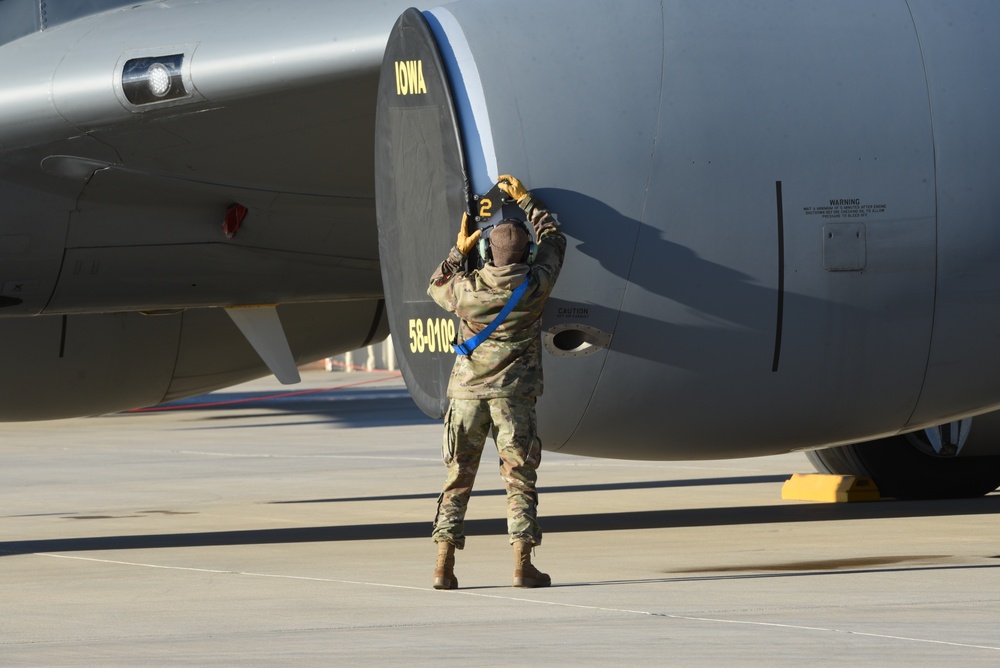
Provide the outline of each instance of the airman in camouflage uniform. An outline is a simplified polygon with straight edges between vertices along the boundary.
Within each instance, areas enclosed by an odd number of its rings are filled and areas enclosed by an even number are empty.
[[[431,278],[428,295],[443,308],[461,318],[460,339],[466,342],[490,324],[511,298],[512,292],[526,280],[529,285],[509,316],[469,355],[457,356],[447,389],[451,402],[445,417],[443,458],[449,472],[439,502],[432,535],[439,548],[438,566],[435,572],[435,589],[454,589],[458,584],[453,572],[454,550],[464,548],[464,518],[487,435],[491,430],[500,456],[501,475],[507,489],[508,531],[515,550],[514,586],[533,587],[550,585],[551,579],[530,564],[531,546],[541,543],[542,533],[537,521],[536,471],[542,455],[536,432],[535,401],[543,390],[541,356],[541,314],[557,279],[565,255],[566,239],[543,204],[510,175],[502,175],[499,186],[527,213],[538,243],[534,261],[528,263],[530,237],[523,223],[507,220],[495,226],[489,237],[493,260],[479,270],[463,271],[464,258],[477,242],[481,232],[468,233],[466,216],[463,220],[456,245]]]

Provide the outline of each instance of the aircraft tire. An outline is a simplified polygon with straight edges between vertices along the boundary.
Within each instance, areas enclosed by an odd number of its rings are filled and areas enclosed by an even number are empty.
[[[836,447],[808,452],[807,457],[820,473],[872,477],[882,496],[908,500],[927,499],[970,498],[986,495],[1000,486],[1000,456],[966,457],[938,457],[924,452],[913,445],[905,435],[901,435],[864,443]]]

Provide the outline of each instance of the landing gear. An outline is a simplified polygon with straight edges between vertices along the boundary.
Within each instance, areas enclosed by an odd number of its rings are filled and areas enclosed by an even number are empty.
[[[960,457],[938,455],[930,441],[922,432],[891,437],[874,441],[807,452],[807,457],[819,472],[833,474],[867,476],[873,478],[882,496],[903,499],[925,499],[970,498],[988,494],[1000,485],[1000,456]]]

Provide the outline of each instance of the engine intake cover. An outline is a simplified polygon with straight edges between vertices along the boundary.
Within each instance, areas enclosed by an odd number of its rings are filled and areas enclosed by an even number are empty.
[[[431,417],[442,417],[447,406],[446,387],[454,356],[450,345],[458,320],[447,314],[427,296],[428,279],[453,243],[467,198],[468,185],[455,111],[442,58],[425,17],[416,9],[405,11],[393,28],[382,65],[376,119],[376,198],[382,275],[391,329],[404,378],[417,405]]]

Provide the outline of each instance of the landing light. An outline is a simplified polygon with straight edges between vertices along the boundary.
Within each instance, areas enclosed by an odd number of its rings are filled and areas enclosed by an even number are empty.
[[[127,100],[135,106],[179,99],[189,96],[182,77],[183,54],[130,59],[124,64],[122,72],[122,89]]]
[[[150,92],[157,98],[162,98],[168,94],[171,83],[170,79],[171,77],[168,68],[161,63],[154,63],[147,71]]]

